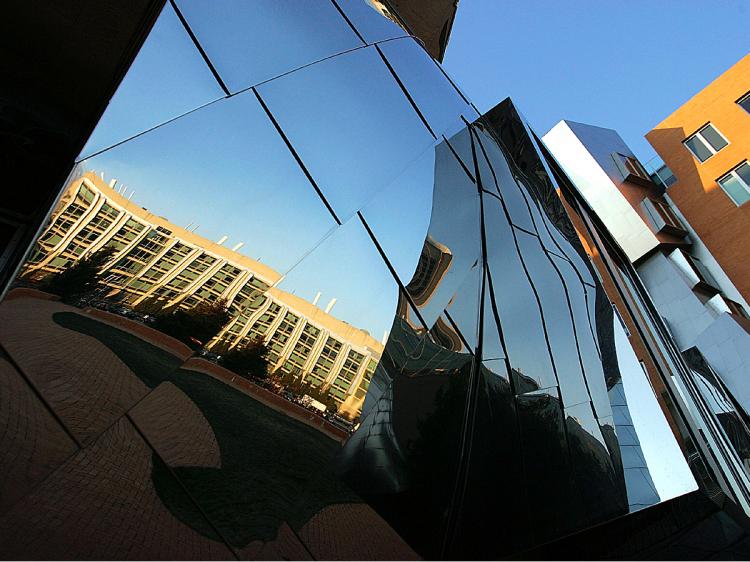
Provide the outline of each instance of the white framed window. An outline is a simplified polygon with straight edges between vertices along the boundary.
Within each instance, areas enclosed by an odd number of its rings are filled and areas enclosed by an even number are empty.
[[[750,164],[745,161],[717,180],[718,183],[724,191],[733,201],[738,207],[750,200]]]
[[[750,91],[743,96],[739,99],[738,99],[736,103],[742,107],[746,112],[750,113]]]
[[[682,142],[700,162],[704,162],[729,144],[728,140],[722,135],[714,125],[708,123],[692,135]]]

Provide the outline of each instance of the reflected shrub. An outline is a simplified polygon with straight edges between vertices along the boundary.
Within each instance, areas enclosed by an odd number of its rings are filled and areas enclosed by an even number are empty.
[[[287,391],[299,397],[306,395],[324,404],[329,412],[336,412],[338,409],[338,404],[334,398],[330,393],[330,387],[323,387],[323,385],[315,385],[310,381],[305,381],[303,376],[299,371],[282,373],[278,370],[274,376],[277,382]]]
[[[338,409],[338,404],[328,390],[322,390],[320,386],[316,387],[309,387],[305,389],[307,394],[312,398],[322,403],[326,406],[328,412],[336,412]]]
[[[269,351],[266,345],[259,341],[255,341],[241,348],[235,348],[222,355],[219,363],[224,367],[242,377],[248,379],[265,379],[269,377],[268,368],[269,361],[268,356]]]
[[[40,285],[40,289],[59,296],[65,302],[72,302],[93,292],[96,288],[101,267],[111,258],[114,252],[113,248],[108,247],[84,257],[60,273],[48,275]]]
[[[180,309],[167,311],[157,315],[154,324],[154,328],[183,342],[193,349],[198,349],[212,339],[229,320],[230,316],[225,299],[210,303],[202,303],[191,309],[187,310]]]

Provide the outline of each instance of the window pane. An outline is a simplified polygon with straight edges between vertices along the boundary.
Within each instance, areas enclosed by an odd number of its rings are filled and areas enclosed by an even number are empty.
[[[710,144],[714,149],[716,151],[718,151],[728,144],[727,142],[718,132],[713,126],[709,124],[704,128],[700,132],[703,136]]]
[[[746,162],[735,169],[735,171],[749,188],[750,186],[750,165]]]
[[[741,107],[750,113],[750,94],[746,94],[742,99],[737,102]]]
[[[719,180],[719,183],[724,190],[737,205],[740,205],[750,200],[750,192],[746,189],[735,175],[731,174]]]
[[[665,165],[663,165],[655,171],[655,175],[661,182],[666,189],[676,182],[676,178],[670,169]],[[656,183],[660,183],[657,180]]]
[[[696,157],[702,162],[709,158],[712,154],[710,150],[706,147],[702,140],[695,136],[686,139],[685,144]]]
[[[653,206],[657,212],[665,222],[667,224],[676,228],[683,228],[681,223],[674,212],[666,203],[659,201],[652,200]]]

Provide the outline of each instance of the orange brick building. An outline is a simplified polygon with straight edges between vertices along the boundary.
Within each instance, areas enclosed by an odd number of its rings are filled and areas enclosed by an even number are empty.
[[[748,54],[678,109],[647,134],[646,138],[677,178],[668,190],[668,195],[688,221],[746,300],[750,298],[750,179],[750,55]]]

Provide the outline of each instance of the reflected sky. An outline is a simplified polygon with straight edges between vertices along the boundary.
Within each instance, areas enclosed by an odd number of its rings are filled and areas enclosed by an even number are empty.
[[[215,103],[83,162],[83,168],[105,173],[106,182],[113,178],[126,185],[125,197],[132,195],[131,201],[183,227],[193,224],[196,233],[214,242],[227,235],[226,247],[245,242],[240,252],[283,273],[289,269],[336,225],[323,203],[308,182],[252,93],[248,92]]]
[[[389,14],[383,3],[376,0],[337,0],[338,4],[366,42],[371,43],[406,35],[407,31],[400,27],[394,20],[390,19]]]
[[[436,147],[435,180],[428,237],[423,252],[425,267],[416,273],[408,289],[428,327],[432,326],[464,281],[468,273],[481,259],[479,196],[476,185],[465,172],[447,144],[443,142]]]
[[[641,449],[648,465],[651,476],[662,501],[699,489],[659,405],[642,367],[637,358],[619,321],[615,317],[614,322],[615,346],[625,394],[632,420],[640,441]]]
[[[520,376],[531,377],[536,383],[536,388],[548,388],[556,385],[557,381],[544,334],[544,329],[539,311],[539,305],[520,261],[513,237],[512,227],[508,224],[499,201],[491,197],[485,197],[484,202],[485,222],[487,231],[492,234],[487,241],[487,258],[492,277],[495,298],[512,368]]]
[[[326,305],[336,298],[330,313],[337,318],[366,331],[376,340],[381,341],[393,322],[398,294],[398,288],[359,220],[355,217],[338,229],[286,275],[278,287],[310,302],[315,300],[317,292],[321,293],[319,306]]]
[[[373,196],[374,192],[390,183],[434,141],[374,48],[370,47],[354,51],[300,70],[258,87],[259,92],[340,219],[344,221]]]
[[[360,211],[388,258],[402,284],[406,285],[411,279],[418,262],[421,248],[430,222],[435,169],[435,144],[425,150],[422,155],[388,186],[373,197]]]
[[[224,93],[212,75],[169,3],[167,3],[144,44],[110,102],[102,118],[80,154],[85,157],[216,99],[223,97]]]
[[[300,2],[293,0],[215,0],[209,3],[198,0],[178,0],[177,5],[189,23],[198,40],[229,89],[233,93],[303,65],[363,45],[353,29],[349,27],[332,2]]]
[[[406,38],[382,43],[378,46],[414,100],[433,131],[437,135],[451,125],[462,113],[466,115],[469,121],[473,121],[479,116],[466,103],[442,73],[436,73],[436,64],[420,45],[410,38]]]

